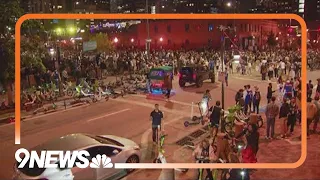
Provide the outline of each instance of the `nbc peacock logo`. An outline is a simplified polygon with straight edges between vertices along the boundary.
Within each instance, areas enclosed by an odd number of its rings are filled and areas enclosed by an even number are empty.
[[[112,164],[111,159],[104,154],[103,155],[97,154],[99,155],[95,155],[97,156],[92,158],[92,162],[90,163],[90,167],[93,168],[101,168],[99,167],[106,168],[112,168],[113,166],[113,162]]]

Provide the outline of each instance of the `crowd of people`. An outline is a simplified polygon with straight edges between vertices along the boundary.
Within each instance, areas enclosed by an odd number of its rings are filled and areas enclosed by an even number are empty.
[[[196,51],[188,50],[174,51],[170,50],[152,51],[148,54],[146,51],[134,50],[121,50],[105,53],[90,53],[68,52],[62,53],[58,60],[55,58],[45,61],[44,65],[48,68],[45,73],[37,69],[23,69],[23,75],[34,75],[35,80],[35,84],[47,83],[50,79],[56,82],[59,78],[64,81],[70,78],[76,80],[83,77],[87,77],[100,79],[108,75],[119,75],[125,72],[132,73],[138,73],[143,74],[153,67],[170,65],[175,67],[175,73],[181,66],[199,64],[212,68],[216,68],[217,72],[222,70],[221,52],[210,50]],[[299,63],[301,58],[299,52],[282,50],[274,51],[259,51],[253,52],[249,51],[241,52],[234,50],[230,50],[225,53],[224,65],[226,66],[229,73],[251,74],[255,70],[261,73],[263,80],[280,77],[282,73],[289,73],[292,78],[299,75],[301,67]],[[239,63],[233,62],[233,56],[240,53],[241,59]]]
[[[238,64],[233,64],[230,58],[224,59],[228,68],[226,70],[230,73],[249,74],[256,72],[261,74],[261,80],[271,81],[273,80],[277,82],[277,87],[273,87],[273,85],[270,81],[266,90],[267,94],[266,98],[268,103],[265,110],[264,114],[266,118],[266,139],[271,140],[276,139],[276,122],[279,121],[281,123],[280,138],[284,139],[293,136],[296,124],[301,125],[301,89],[303,85],[301,81],[301,57],[299,52],[279,50],[280,51],[260,52],[248,52],[241,54],[241,58]],[[234,102],[242,107],[244,114],[254,113],[259,114],[260,104],[262,97],[258,86],[245,85],[244,88],[239,90],[236,94]],[[315,86],[310,80],[307,86],[307,126],[308,138],[311,133],[316,133],[320,115],[320,105],[319,101],[320,89],[320,78],[316,90],[313,97],[313,90]],[[256,157],[259,147],[260,134],[258,128],[255,124],[248,124],[242,133],[235,138],[241,137],[245,137],[246,147],[242,153],[242,162],[253,163],[258,161]],[[210,57],[208,58],[197,58],[197,52],[189,53],[186,58],[182,55],[176,60],[184,65],[198,63],[209,66],[221,71],[221,60],[218,53],[214,53],[210,55],[206,56],[206,53],[201,52],[200,57]],[[196,147],[193,154],[196,160],[199,156],[208,158],[207,162],[212,162],[217,160],[218,156],[213,142],[211,142],[206,139]],[[216,135],[219,128],[221,116],[223,111],[220,105],[220,101],[216,101],[215,105],[209,109],[209,116],[211,127]],[[239,178],[237,170],[231,170],[229,179],[235,179]],[[227,162],[235,162],[231,156],[224,158]],[[319,52],[312,51],[310,56],[317,56]],[[209,176],[212,180],[211,171],[207,168]],[[208,90],[203,97],[210,96]],[[309,128],[313,121],[313,128],[311,132]],[[249,177],[244,178],[249,180]],[[227,55],[226,57],[232,57]]]

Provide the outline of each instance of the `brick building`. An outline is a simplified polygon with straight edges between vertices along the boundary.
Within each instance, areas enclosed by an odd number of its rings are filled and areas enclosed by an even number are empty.
[[[182,47],[187,48],[200,48],[204,47],[219,48],[221,43],[222,35],[218,28],[221,25],[232,27],[236,27],[236,32],[228,32],[227,34],[232,41],[228,40],[226,42],[226,47],[237,46],[241,49],[246,49],[252,46],[260,47],[266,43],[268,35],[272,32],[276,35],[283,30],[277,21],[259,20],[254,21],[252,20],[159,20],[155,21],[150,21],[149,29],[151,42],[151,49],[163,48],[174,49],[178,49]],[[124,47],[133,46],[143,48],[145,47],[147,36],[147,27],[145,21],[139,24],[131,27],[125,32],[119,32],[109,35],[113,39],[117,39],[116,45],[119,47]]]

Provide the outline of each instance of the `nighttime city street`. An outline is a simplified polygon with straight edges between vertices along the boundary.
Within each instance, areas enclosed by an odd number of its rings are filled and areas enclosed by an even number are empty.
[[[197,0],[172,1],[162,0],[94,0],[55,1],[39,0],[13,1],[0,3],[0,12],[3,16],[0,22],[0,180],[72,180],[235,180],[313,180],[320,179],[320,173],[317,169],[320,165],[319,121],[320,117],[320,18],[320,1],[311,2],[282,0],[278,2],[272,0],[251,1],[246,4],[238,0],[223,1]],[[294,13],[303,17],[307,25],[307,82],[302,81],[301,47],[303,36],[300,24],[292,19],[275,20],[229,19],[179,19],[175,20],[159,19],[47,19],[27,20],[21,25],[20,60],[20,91],[16,90],[15,61],[15,25],[20,16],[30,13],[49,14],[65,13],[74,14],[143,13],[206,13],[210,14],[223,13]],[[296,163],[301,157],[301,122],[307,122],[307,158],[304,164],[296,169],[176,169],[172,172],[159,169],[107,169],[106,159],[114,163]],[[21,148],[38,151],[87,151],[90,155],[84,158],[91,164],[86,169],[75,166],[50,168],[37,166],[20,168],[15,152]],[[19,107],[15,101],[16,96],[20,97],[21,121],[21,144],[15,144],[15,107]],[[307,119],[301,119],[301,97],[303,86],[307,86]],[[55,160],[51,159],[50,163],[58,164],[64,161],[60,156]],[[75,163],[82,159],[77,157]],[[29,158],[28,164],[33,164]]]

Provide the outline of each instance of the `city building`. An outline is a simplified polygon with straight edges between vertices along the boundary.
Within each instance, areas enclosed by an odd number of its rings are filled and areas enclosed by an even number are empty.
[[[236,11],[238,6],[240,2],[239,0],[227,0],[229,1],[219,0],[215,1],[211,0],[121,0],[118,4],[118,13],[146,13],[146,6],[147,2],[149,7],[148,12],[159,13],[209,13],[228,12],[232,12]],[[151,8],[154,7],[154,10]]]
[[[320,0],[269,0],[257,0],[256,5],[257,6],[249,10],[249,12],[254,13],[290,13],[297,14],[304,18],[307,22],[308,21],[320,20]]]
[[[233,47],[234,48],[245,49],[258,47],[259,49],[265,45],[270,33],[274,33],[276,37],[279,34],[286,34],[276,21],[260,20],[262,21],[239,20],[235,21],[231,20],[199,20],[195,21],[191,20],[169,20],[167,21],[154,21],[150,22],[150,29],[149,29],[151,41],[151,49],[165,48],[172,49],[179,49],[182,47],[187,48],[201,48],[205,47],[216,48],[220,48],[221,42],[222,34],[218,28],[221,24],[230,28],[234,23],[237,29],[235,34],[227,32],[227,36],[226,47],[229,48]],[[137,48],[145,48],[145,45],[147,37],[147,30],[145,22],[140,22],[142,23],[132,26],[130,32],[119,32],[110,34],[110,39],[117,39],[116,43],[117,47],[128,47],[133,46]],[[277,40],[281,41],[281,44],[285,43],[285,38],[277,37]]]

